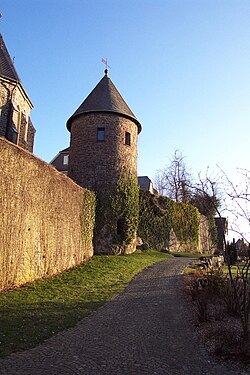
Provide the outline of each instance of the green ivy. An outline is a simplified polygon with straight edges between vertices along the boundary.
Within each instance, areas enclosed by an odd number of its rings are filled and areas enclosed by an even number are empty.
[[[95,216],[96,198],[94,193],[88,190],[85,190],[85,192],[82,203],[81,218],[81,223],[82,239],[85,244],[90,244],[92,240],[95,220]]]
[[[137,177],[131,175],[130,173],[123,171],[115,185],[105,190],[105,189],[97,195],[96,223],[96,227],[95,229],[97,237],[105,226],[108,233],[112,233],[113,239],[113,243],[119,245],[128,245],[135,237],[138,225],[139,209],[139,189]],[[119,219],[122,220],[122,233],[117,234],[117,223]]]
[[[194,244],[198,245],[199,238],[200,224],[200,218],[199,214],[198,209],[191,205],[190,204],[173,202],[173,207],[174,207],[172,216],[171,221],[173,229],[180,243],[190,242]]]
[[[160,196],[155,196],[145,191],[140,191],[140,208],[138,233],[141,238],[151,246],[157,249],[165,248],[169,241],[170,230],[173,228],[178,240],[181,244],[190,243],[198,247],[199,239],[200,221],[198,209],[189,204],[175,202],[166,197]]]
[[[137,231],[139,214],[139,187],[138,183],[137,178],[129,174],[123,173],[117,182],[111,205],[113,216],[114,221],[116,224],[118,219],[124,219],[124,225],[122,233],[117,239],[119,243],[124,244],[129,244],[135,237]]]
[[[209,216],[208,218],[207,216],[207,221],[208,225],[209,235],[214,246],[216,246],[217,242],[217,229],[214,217]]]

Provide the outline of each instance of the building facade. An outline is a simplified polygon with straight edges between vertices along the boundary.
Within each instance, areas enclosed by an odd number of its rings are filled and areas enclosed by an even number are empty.
[[[54,166],[58,171],[65,175],[68,175],[69,154],[69,147],[67,148],[62,150],[58,152],[58,154],[51,160],[50,164]]]
[[[11,59],[3,39],[0,34],[0,136],[4,137],[10,141],[29,151],[33,152],[35,129],[30,118],[30,112],[33,106],[22,84]]]

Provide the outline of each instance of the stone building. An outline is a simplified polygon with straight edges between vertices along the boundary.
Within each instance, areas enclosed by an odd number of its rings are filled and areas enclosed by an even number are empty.
[[[147,176],[139,176],[138,178],[138,182],[141,190],[145,191],[149,191],[152,194],[158,194],[157,190],[155,188],[154,190],[153,181]]]
[[[98,226],[98,211],[102,217],[102,224],[96,229],[94,247],[96,253],[126,253],[135,251],[135,242],[136,232],[130,243],[122,243],[118,240],[127,222],[122,212],[116,213],[112,212],[112,198],[115,194],[116,185],[125,175],[127,179],[135,178],[137,187],[137,139],[141,129],[141,125],[120,94],[108,76],[109,71],[105,70],[105,75],[67,122],[67,127],[71,134],[69,158],[68,176],[81,186],[96,191],[99,204],[99,212],[97,207],[97,228]]]
[[[4,137],[10,141],[29,151],[33,152],[35,129],[30,118],[30,112],[33,106],[23,86],[17,73],[12,60],[5,45],[2,35],[0,35],[0,136]]]
[[[58,154],[51,160],[50,164],[54,166],[58,171],[65,175],[68,175],[69,154],[69,153],[69,147],[66,148],[58,152]]]

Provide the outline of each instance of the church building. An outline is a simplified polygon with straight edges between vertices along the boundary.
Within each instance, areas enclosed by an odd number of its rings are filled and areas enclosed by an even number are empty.
[[[30,118],[30,112],[33,106],[15,69],[14,64],[9,54],[3,39],[2,35],[0,35],[0,136],[4,137],[8,140],[29,151],[33,152],[35,129]]]

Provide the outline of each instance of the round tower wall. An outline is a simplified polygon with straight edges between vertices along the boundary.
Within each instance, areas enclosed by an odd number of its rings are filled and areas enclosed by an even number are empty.
[[[134,176],[137,176],[137,147],[138,127],[133,121],[118,114],[112,113],[90,113],[78,116],[72,121],[71,128],[71,136],[69,162],[69,175],[78,185],[94,190],[98,193],[101,190],[105,190],[116,183],[119,177],[124,170]],[[100,137],[104,136],[104,140],[98,140],[98,130],[101,132]]]

